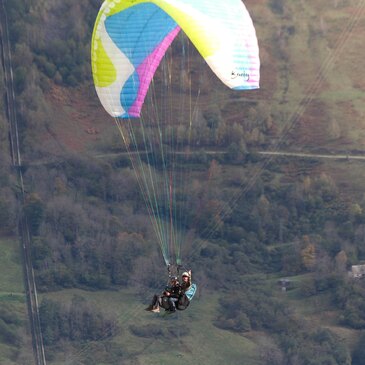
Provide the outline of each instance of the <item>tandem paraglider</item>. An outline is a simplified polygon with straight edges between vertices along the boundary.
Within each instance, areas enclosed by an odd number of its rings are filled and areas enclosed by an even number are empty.
[[[95,88],[101,104],[114,119],[124,145],[124,153],[128,154],[154,233],[166,265],[182,266],[185,243],[195,241],[187,238],[187,232],[194,231],[194,219],[189,201],[193,163],[191,157],[200,142],[196,139],[200,129],[193,124],[198,120],[194,115],[201,91],[208,95],[210,90],[204,82],[194,87],[190,85],[200,81],[186,68],[191,67],[189,45],[193,44],[201,56],[202,68],[212,71],[210,77],[215,75],[232,90],[251,90],[259,88],[260,69],[259,50],[254,25],[248,12],[241,0],[105,0],[100,9],[94,27],[91,49],[92,70]],[[154,297],[149,310],[156,311],[161,307],[171,312],[188,307],[196,291],[196,284],[191,282],[191,272],[187,271],[181,276],[171,277],[164,292]],[[182,51],[170,51],[170,46],[177,37]]]
[[[196,292],[197,288],[196,284],[191,282],[191,270],[183,272],[181,276],[181,283],[178,277],[174,275],[170,277],[168,286],[164,290],[161,294],[155,294],[150,305],[145,309],[148,311],[159,313],[161,308],[165,309],[166,313],[173,313],[177,310],[184,310],[188,307]]]

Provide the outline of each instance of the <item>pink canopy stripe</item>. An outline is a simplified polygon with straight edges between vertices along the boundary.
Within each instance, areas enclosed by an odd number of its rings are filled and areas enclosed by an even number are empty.
[[[148,90],[149,85],[158,66],[166,51],[180,31],[180,27],[178,25],[173,31],[168,34],[160,44],[145,60],[136,70],[139,76],[139,79],[141,83],[138,95],[135,101],[128,111],[128,115],[131,117],[139,117],[141,108]]]

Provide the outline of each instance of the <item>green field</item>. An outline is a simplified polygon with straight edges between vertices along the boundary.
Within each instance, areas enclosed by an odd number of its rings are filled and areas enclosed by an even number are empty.
[[[15,295],[23,295],[24,293],[23,275],[22,270],[20,252],[20,244],[17,238],[7,238],[5,239],[0,239],[0,253],[1,251],[0,260],[0,291],[2,298],[4,298],[12,293]]]
[[[20,251],[20,244],[17,237],[0,238],[0,320],[2,324],[0,336],[0,363],[6,365],[11,365],[30,364],[33,360],[31,341],[28,324],[26,303],[23,280],[23,275]]]
[[[66,305],[74,295],[83,296],[91,304],[114,316],[118,323],[118,332],[113,341],[113,346],[119,347],[127,352],[128,361],[139,361],[138,364],[154,365],[168,363],[174,365],[182,364],[193,365],[197,363],[215,365],[226,363],[234,364],[256,365],[260,364],[258,357],[259,352],[254,341],[248,337],[215,327],[212,323],[215,317],[218,304],[216,295],[206,292],[201,298],[196,298],[187,311],[171,315],[157,314],[144,311],[144,301],[131,290],[126,290],[115,292],[89,292],[78,290],[65,290],[58,292],[43,295]],[[99,365],[103,362],[99,346],[91,342],[80,346],[77,350],[73,349],[68,353],[60,353],[57,361],[48,361],[53,365],[59,365],[66,361],[83,361],[86,357],[95,359],[101,356]],[[163,336],[145,338],[134,335],[130,329],[131,325],[142,329],[145,325],[169,329],[174,328],[174,333],[167,337]],[[179,329],[184,332],[188,331],[188,335],[179,335]],[[103,340],[103,334],[100,334],[100,340]]]

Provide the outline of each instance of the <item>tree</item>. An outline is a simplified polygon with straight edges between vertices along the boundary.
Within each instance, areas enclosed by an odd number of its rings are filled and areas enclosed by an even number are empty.
[[[12,191],[9,188],[5,187],[0,190],[0,231],[7,233],[11,232],[16,229],[17,201]]]
[[[363,331],[359,338],[352,355],[352,365],[364,365],[365,363],[365,332]]]
[[[259,341],[260,357],[263,361],[263,365],[281,365],[285,364],[285,356],[283,352],[275,342],[269,337],[262,337]]]
[[[27,196],[24,207],[24,214],[27,219],[32,236],[33,235],[38,235],[40,225],[43,219],[44,211],[44,204],[40,197],[37,193],[32,193]]]
[[[310,240],[309,236],[305,235],[304,237],[303,235],[303,244],[306,246],[303,248],[301,252],[303,265],[305,266],[307,270],[312,270],[314,267],[316,263],[316,250],[315,246]]]
[[[336,256],[335,259],[336,267],[338,271],[342,273],[346,273],[346,270],[348,259],[345,251],[341,250]]]
[[[88,303],[83,297],[74,295],[69,305],[63,305],[50,299],[44,298],[41,303],[39,308],[41,321],[42,332],[44,336],[45,345],[55,345],[59,340],[64,339],[72,341],[97,341],[100,339],[104,341],[106,338],[114,336],[116,332],[116,325],[114,321],[107,317],[99,310]]]

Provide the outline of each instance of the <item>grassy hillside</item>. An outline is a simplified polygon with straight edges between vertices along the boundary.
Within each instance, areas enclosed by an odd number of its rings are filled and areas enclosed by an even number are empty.
[[[193,87],[191,99],[198,109],[203,111],[218,107],[224,119],[230,124],[239,123],[243,125],[249,138],[258,147],[264,142],[271,149],[281,148],[306,151],[314,150],[343,151],[362,150],[364,139],[364,82],[362,72],[365,63],[360,51],[364,30],[363,8],[353,0],[328,2],[271,0],[267,1],[247,1],[246,4],[254,21],[259,41],[262,65],[261,72],[261,87],[259,91],[241,93],[242,99],[219,83],[196,53],[191,50],[192,63],[191,72],[199,72],[200,94],[197,100],[197,89]],[[89,80],[80,87],[68,89],[62,86],[51,85],[46,95],[47,112],[55,116],[47,124],[42,140],[48,140],[45,146],[49,151],[93,149],[103,143],[103,149],[114,140],[108,128],[112,122],[97,101],[92,84]],[[183,95],[171,94],[171,103],[174,115],[179,115],[179,101]],[[179,54],[174,53],[173,73],[179,74]],[[55,21],[52,25],[56,34],[62,30],[61,24]],[[56,11],[57,5],[50,2],[48,11]],[[180,85],[176,84],[172,89],[181,90]],[[76,13],[81,13],[80,8],[74,8]],[[173,46],[179,49],[179,41]],[[260,139],[254,136],[261,133]],[[82,33],[86,39],[85,28]],[[175,78],[176,83],[182,80]]]
[[[364,19],[362,6],[353,1],[325,2],[311,1],[303,2],[271,1],[266,3],[274,12],[267,10],[262,12],[262,2],[252,4],[252,11],[256,21],[258,33],[261,44],[263,64],[262,69],[263,75],[260,94],[269,105],[274,119],[284,130],[290,129],[290,134],[284,133],[284,143],[293,149],[308,150],[314,149],[339,150],[363,149],[363,137],[364,89],[361,85],[360,69],[364,66],[364,60],[358,51],[364,29]],[[273,92],[268,96],[266,89]],[[276,79],[272,80],[274,74]]]

